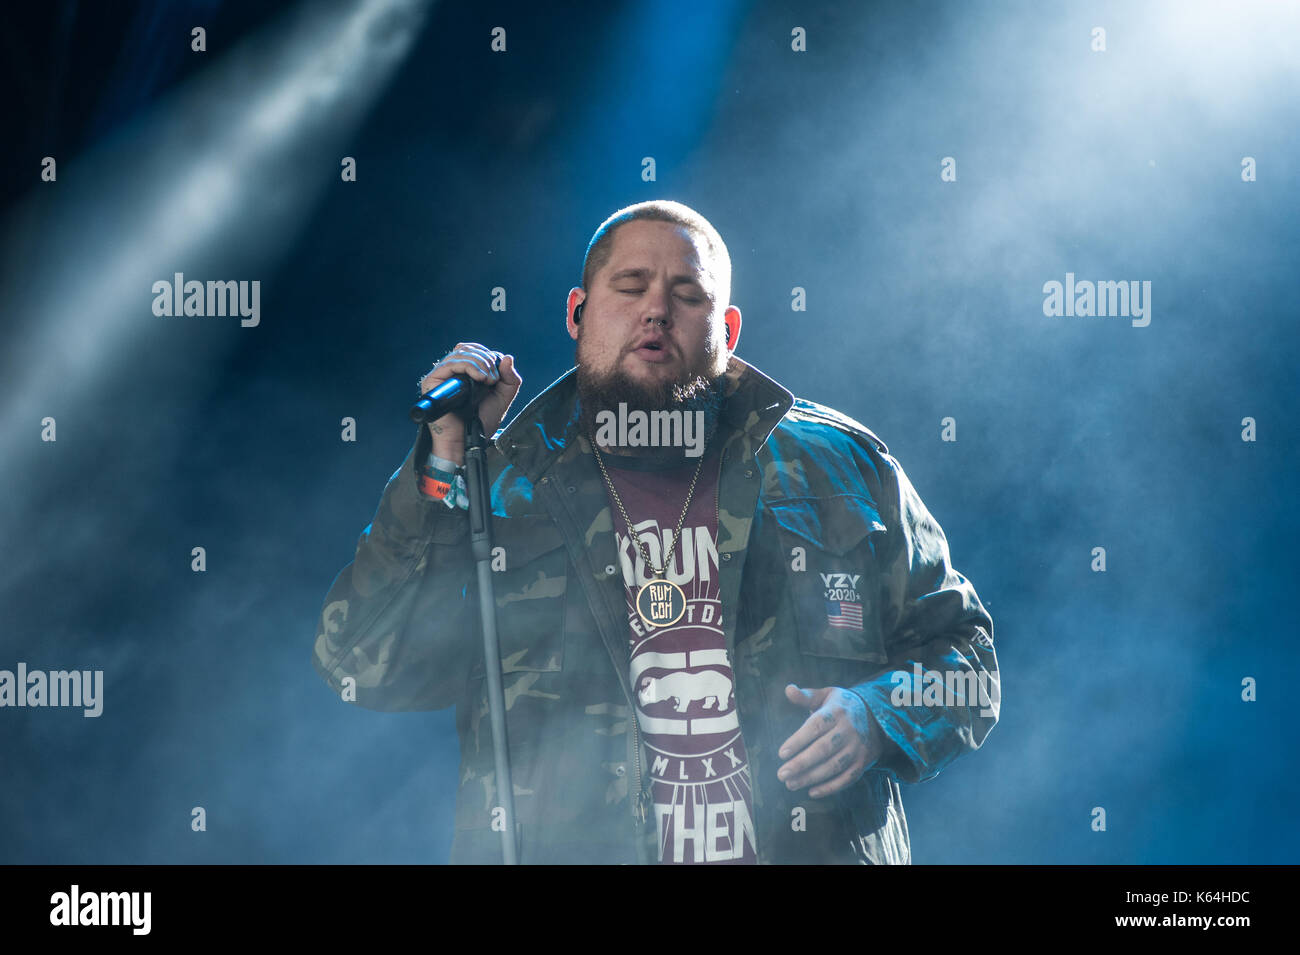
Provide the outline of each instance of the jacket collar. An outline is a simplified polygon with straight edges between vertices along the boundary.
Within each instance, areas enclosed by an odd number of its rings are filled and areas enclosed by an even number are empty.
[[[535,483],[565,451],[577,443],[583,453],[590,453],[590,442],[577,431],[578,410],[577,403],[576,368],[571,368],[528,403],[508,425],[495,436],[494,443],[512,464],[519,468]],[[752,365],[733,355],[729,360],[725,373],[724,401],[719,424],[719,436],[725,440],[724,429],[749,434],[754,448],[760,447],[795,401],[792,393]]]

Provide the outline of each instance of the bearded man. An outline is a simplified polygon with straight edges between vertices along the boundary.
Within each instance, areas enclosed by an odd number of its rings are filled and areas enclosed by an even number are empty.
[[[981,744],[999,717],[1000,693],[992,621],[969,581],[952,567],[946,538],[885,444],[856,420],[792,394],[735,354],[742,314],[730,301],[731,266],[725,243],[700,213],[676,202],[651,200],[619,210],[596,229],[566,308],[567,331],[577,344],[575,366],[497,431],[523,382],[513,357],[477,343],[460,343],[420,381],[421,394],[459,373],[489,389],[477,409],[489,447],[495,593],[515,805],[515,838],[520,863],[906,863],[912,860],[899,783],[919,783]],[[452,862],[500,862],[501,836],[477,599],[463,489],[464,425],[452,414],[420,427],[414,446],[385,489],[373,522],[325,598],[312,661],[327,683],[365,707],[381,710],[437,709],[456,704],[461,757]]]

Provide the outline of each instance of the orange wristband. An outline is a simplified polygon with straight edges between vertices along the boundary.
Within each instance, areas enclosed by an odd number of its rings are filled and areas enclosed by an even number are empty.
[[[427,496],[440,500],[444,499],[451,490],[451,484],[429,476],[422,473],[419,482],[420,490]]]

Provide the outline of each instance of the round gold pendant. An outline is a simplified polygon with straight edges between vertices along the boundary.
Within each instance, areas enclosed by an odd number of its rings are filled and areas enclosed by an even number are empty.
[[[666,627],[674,624],[683,616],[686,606],[686,601],[683,591],[677,584],[665,579],[653,579],[639,590],[636,599],[636,607],[638,614],[646,624],[655,627]]]

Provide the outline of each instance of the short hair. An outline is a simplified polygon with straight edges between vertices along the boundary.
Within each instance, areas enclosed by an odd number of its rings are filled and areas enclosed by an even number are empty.
[[[718,307],[730,305],[731,262],[727,248],[719,233],[704,216],[684,204],[670,200],[648,200],[624,207],[607,218],[595,231],[585,254],[581,280],[583,289],[589,291],[594,277],[608,262],[611,255],[614,235],[619,226],[634,220],[646,220],[668,222],[685,228],[703,249],[706,259],[704,266],[712,272],[717,283]]]

